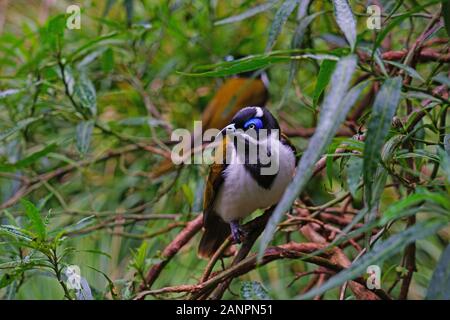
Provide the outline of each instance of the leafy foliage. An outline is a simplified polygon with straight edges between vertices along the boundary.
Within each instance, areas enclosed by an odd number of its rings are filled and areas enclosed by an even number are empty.
[[[449,0],[381,2],[380,31],[367,28],[368,11],[363,2],[342,0],[324,1],[284,0],[252,1],[81,1],[81,29],[67,29],[66,0],[50,5],[22,0],[10,1],[0,18],[0,64],[0,297],[6,299],[63,299],[205,298],[214,297],[250,299],[337,298],[352,299],[448,299],[449,285],[450,160],[449,105]],[[255,227],[251,234],[263,233],[256,243],[244,243],[236,258],[222,257],[223,264],[199,259],[195,253],[201,228],[199,221],[207,165],[187,165],[154,178],[154,170],[170,159],[172,129],[192,128],[225,80],[243,73],[253,73],[254,78],[264,71],[269,74],[269,107],[301,155],[294,178],[264,229]],[[378,264],[382,272],[381,289],[371,291],[365,287],[367,267]],[[73,265],[80,267],[79,288],[72,288],[68,273]],[[239,56],[233,61],[223,61],[227,55]]]

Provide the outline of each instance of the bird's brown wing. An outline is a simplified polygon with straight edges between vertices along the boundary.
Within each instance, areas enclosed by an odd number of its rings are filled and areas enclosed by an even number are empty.
[[[248,106],[264,106],[268,99],[268,91],[261,79],[254,79],[237,77],[237,78],[228,78],[218,90],[202,114],[202,128],[203,132],[209,128],[221,129],[227,125],[235,114],[241,109]],[[150,174],[151,178],[155,179],[171,171],[175,168],[174,164],[169,160],[165,160],[155,168]]]
[[[207,258],[213,255],[230,233],[230,228],[213,209],[214,209],[214,202],[221,187],[224,180],[223,173],[227,165],[225,164],[226,148],[226,139],[223,139],[221,147],[216,149],[216,162],[210,166],[210,171],[206,183],[204,195],[203,212],[203,220],[204,232],[200,243],[198,252],[201,257]],[[217,161],[218,157],[222,157],[222,161]]]
[[[202,117],[203,130],[211,128],[221,129],[227,125],[235,114],[242,108],[250,106],[258,106],[263,107],[267,101],[268,97],[268,91],[261,79],[255,79],[238,77],[236,78],[228,78],[218,90],[204,111]]]

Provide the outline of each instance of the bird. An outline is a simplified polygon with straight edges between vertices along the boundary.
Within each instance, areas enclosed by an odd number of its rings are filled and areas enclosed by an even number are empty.
[[[265,72],[260,73],[256,75],[252,72],[244,72],[231,77],[227,78],[214,95],[203,112],[201,120],[202,122],[202,133],[208,129],[220,129],[224,127],[240,109],[249,106],[258,106],[264,108],[269,98],[268,85],[268,78]],[[169,160],[165,160],[154,169],[150,175],[154,179],[159,177],[171,171],[175,168],[174,164]]]
[[[250,106],[240,110],[235,114],[230,123],[221,130],[221,136],[225,136],[219,144],[223,148],[215,153],[216,160],[223,159],[228,161],[216,161],[211,165],[205,186],[203,208],[203,227],[204,231],[198,247],[198,255],[203,258],[208,258],[212,256],[231,233],[234,243],[240,243],[245,237],[245,233],[240,224],[242,220],[258,209],[265,209],[278,203],[294,175],[298,158],[295,147],[284,134],[280,133],[280,127],[277,120],[268,109],[255,106]],[[277,170],[267,173],[262,172],[264,168],[268,169],[272,163],[263,162],[262,156],[265,152],[271,161],[277,164]],[[259,146],[257,156],[252,163],[249,153],[251,143]],[[243,151],[239,149],[240,143],[248,147]]]

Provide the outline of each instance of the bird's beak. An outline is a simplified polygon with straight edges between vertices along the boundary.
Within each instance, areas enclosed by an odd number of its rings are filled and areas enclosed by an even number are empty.
[[[236,130],[234,122],[233,124],[231,124],[225,127],[224,129],[227,134],[230,134],[235,133]]]
[[[225,134],[231,134],[235,132],[236,131],[235,126],[234,124],[231,124],[227,126],[222,129],[216,136],[216,138],[220,136],[221,134],[225,132]]]

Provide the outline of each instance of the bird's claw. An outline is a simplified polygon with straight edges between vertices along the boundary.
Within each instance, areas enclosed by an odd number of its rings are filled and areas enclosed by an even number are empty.
[[[237,244],[241,243],[245,238],[246,237],[246,233],[241,227],[237,221],[233,221],[230,223],[232,238],[233,238],[233,242]]]

